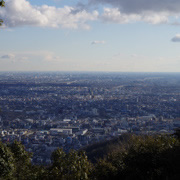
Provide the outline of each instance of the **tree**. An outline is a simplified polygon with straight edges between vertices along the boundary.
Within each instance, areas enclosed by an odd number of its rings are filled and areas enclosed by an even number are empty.
[[[0,7],[4,7],[5,5],[5,4],[4,0],[3,0],[1,1],[0,2]]]
[[[15,170],[13,176],[14,177],[19,180],[28,179],[28,178],[26,177],[31,176],[31,158],[32,154],[26,151],[24,147],[20,142],[16,141],[13,142],[13,143],[9,145],[9,148],[13,155],[14,161]]]
[[[127,179],[125,180],[136,179],[142,180],[146,179],[148,180],[165,179],[169,179],[174,180],[179,179],[180,175],[180,169],[179,165],[180,157],[180,147],[179,140],[173,137],[169,136],[133,136],[126,144],[113,151],[105,158],[103,160],[99,160],[95,166],[95,170],[94,174],[98,180],[105,179],[110,179],[111,176],[114,179]]]
[[[5,3],[4,0],[1,0],[0,3],[0,7],[5,7]],[[3,21],[4,20],[0,19],[0,27],[2,25]]]
[[[49,179],[54,178],[52,179],[59,180],[59,179],[66,180],[84,180],[89,179],[89,175],[91,170],[91,165],[87,158],[87,157],[84,152],[78,152],[73,150],[71,151],[67,154],[61,149],[58,149],[52,153],[52,159],[53,163],[49,170]]]
[[[92,179],[105,180],[114,179],[112,180],[116,179],[118,171],[118,169],[110,162],[105,159],[100,159],[96,164],[94,170],[92,174]]]
[[[129,148],[127,156],[126,153],[123,158],[123,163],[126,165],[127,169],[126,167],[127,174],[131,174],[131,177],[136,177],[139,179],[174,179],[174,175],[180,172],[179,171],[176,167],[178,161],[179,163],[180,158],[178,154],[179,145],[179,141],[176,139],[172,137],[165,136],[153,137],[150,136],[146,137],[135,137],[134,141],[134,145],[133,145]],[[176,156],[175,154],[176,151]]]
[[[175,129],[175,131],[174,136],[178,138],[179,140],[180,138],[180,128],[179,128]]]
[[[0,179],[5,179],[11,177],[11,176],[13,173],[15,169],[14,164],[14,160],[13,155],[8,147],[4,144],[0,142]]]

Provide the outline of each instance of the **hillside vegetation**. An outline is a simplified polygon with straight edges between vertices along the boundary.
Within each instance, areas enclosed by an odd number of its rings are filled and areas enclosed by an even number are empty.
[[[177,131],[176,135],[150,136],[143,136],[129,135],[127,134],[112,140],[92,145],[87,147],[82,151],[77,152],[73,150],[66,154],[62,149],[58,149],[52,153],[52,163],[49,167],[41,166],[36,166],[31,164],[31,154],[27,152],[22,144],[16,141],[12,144],[6,144],[0,143],[0,179],[17,180],[47,180],[51,179],[58,180],[83,180],[87,179],[98,180],[114,180],[118,179],[127,180],[135,179],[144,180],[162,180],[166,179],[171,180],[175,180],[180,178],[180,168],[179,164],[180,160],[180,152],[179,131]]]

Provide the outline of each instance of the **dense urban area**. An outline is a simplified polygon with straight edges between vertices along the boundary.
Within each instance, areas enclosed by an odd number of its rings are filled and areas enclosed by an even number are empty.
[[[32,162],[35,164],[51,164],[51,153],[58,147],[62,147],[65,152],[69,152],[70,149],[78,150],[88,145],[106,140],[109,140],[124,133],[147,134],[160,134],[173,133],[175,129],[180,127],[180,73],[100,73],[96,72],[92,73],[83,72],[79,73],[57,72],[23,72],[19,73],[1,72],[0,75],[0,137],[2,142],[12,142],[15,140],[21,141],[27,151],[33,152],[33,157]]]

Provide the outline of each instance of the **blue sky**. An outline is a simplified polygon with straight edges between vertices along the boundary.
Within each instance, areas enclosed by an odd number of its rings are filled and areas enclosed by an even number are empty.
[[[108,71],[131,72],[180,72],[180,0],[154,0],[150,1],[146,0],[50,0],[6,0],[6,7],[0,9],[0,18],[4,19],[4,23],[0,30],[0,71]]]

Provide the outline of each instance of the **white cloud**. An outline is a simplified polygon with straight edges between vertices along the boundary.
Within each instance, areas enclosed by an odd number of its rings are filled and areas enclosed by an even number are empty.
[[[169,14],[164,12],[163,14],[163,12],[159,13],[154,13],[148,12],[150,13],[145,13],[142,15],[141,16],[141,20],[147,22],[147,23],[156,24],[168,23],[169,19],[168,21],[169,17]]]
[[[178,0],[97,0],[89,0],[87,4],[83,6],[81,3],[81,8],[84,7],[85,9],[89,9],[89,6],[94,7],[92,6],[97,7],[97,5],[102,5],[104,8],[104,13],[98,17],[104,22],[117,23],[128,23],[140,21],[149,23],[154,24],[168,23],[172,17],[176,19],[180,19],[180,1]]]
[[[166,13],[152,14],[149,12],[141,14],[129,14],[123,13],[117,8],[104,8],[104,12],[103,13],[100,17],[103,22],[119,23],[121,24],[134,22],[138,21],[142,21],[153,24],[166,23],[168,22],[168,14]]]
[[[30,4],[31,3],[26,0],[7,0],[6,5],[6,7],[1,9],[0,13],[0,17],[4,20],[4,25],[7,27],[28,26],[50,27],[56,28],[58,27],[75,29],[80,28],[88,29],[90,28],[87,22],[90,21],[96,20],[98,16],[98,12],[96,11],[89,13],[85,10],[80,11],[76,13],[74,13],[75,8],[68,6],[62,7],[64,8],[59,8],[52,6],[45,5],[39,6],[34,6]]]
[[[180,42],[180,34],[176,34],[175,37],[174,37],[170,40],[173,42]]]
[[[137,21],[145,22],[153,24],[168,23],[173,24],[170,20],[173,16],[176,20],[175,24],[179,24],[178,20],[180,17],[180,0],[97,0],[89,0],[87,4],[79,3],[75,7],[71,6],[66,6],[59,8],[58,7],[45,5],[39,6],[32,5],[29,0],[6,0],[6,8],[1,8],[0,12],[0,16],[4,21],[4,27],[8,28],[22,26],[35,26],[40,27],[65,28],[76,29],[80,28],[85,29],[90,29],[89,21],[93,21],[100,20],[103,22],[113,23],[117,23],[121,24],[124,23],[139,22]],[[102,13],[98,12],[97,9],[98,5],[103,5],[104,9]],[[97,10],[90,11],[93,7]],[[56,0],[54,1],[60,1]]]
[[[10,53],[11,54],[6,54],[1,56],[2,59],[10,59],[15,58],[15,55]]]
[[[30,56],[26,55],[24,54],[26,53],[10,53],[4,54],[0,52],[0,60],[6,62],[13,62],[14,63],[19,62],[24,63],[22,62],[27,62]]]
[[[34,61],[38,62],[38,61],[46,63],[63,63],[65,62],[64,58],[63,58],[59,56],[53,52],[49,51],[24,51],[22,52],[9,52],[5,54],[2,52],[0,52],[0,60],[2,61],[18,63],[19,62],[34,62]]]
[[[180,11],[180,1],[178,0],[97,0],[89,0],[88,6],[89,5],[95,5],[99,4],[106,5],[110,5],[117,8],[122,12],[128,14],[142,14],[145,12],[151,12],[155,13],[164,12],[175,13],[179,13]]]
[[[133,14],[129,15],[121,13],[118,9],[119,8],[104,8],[104,12],[101,17],[101,19],[105,22],[121,23],[127,23],[131,21],[136,21],[140,19],[140,16],[135,14]]]
[[[61,57],[57,56],[52,53],[49,53],[44,56],[44,60],[48,62],[63,62],[63,59]]]
[[[92,45],[99,44],[105,44],[107,42],[103,41],[98,41],[96,40],[91,42]]]

